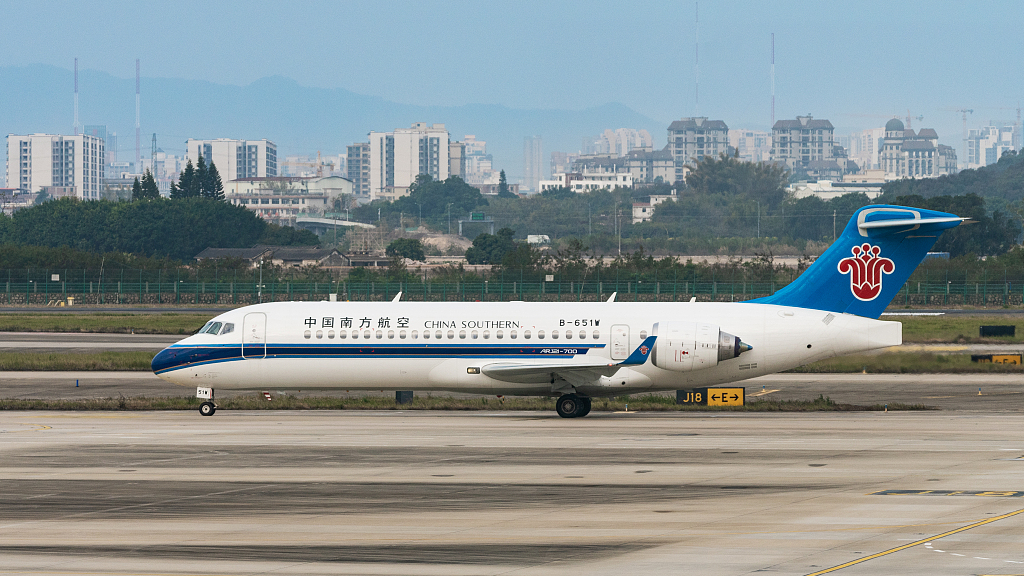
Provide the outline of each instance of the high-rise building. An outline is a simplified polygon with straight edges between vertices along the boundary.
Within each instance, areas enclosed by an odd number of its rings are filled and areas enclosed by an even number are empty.
[[[204,140],[190,139],[186,142],[186,159],[196,164],[201,154],[207,164],[214,163],[223,180],[259,177],[274,177],[278,175],[277,152],[275,143],[265,139],[252,141],[227,139]]]
[[[729,129],[728,134],[729,145],[737,151],[738,157],[742,160],[750,162],[766,162],[770,160],[771,144],[771,134],[765,131]]]
[[[369,139],[370,169],[369,174],[369,194],[372,199],[380,198],[393,199],[406,195],[410,186],[420,174],[430,175],[434,180],[446,180],[450,173],[450,138],[444,124],[415,123],[409,128],[396,130],[392,132],[370,132]]]
[[[73,136],[41,134],[19,135],[7,135],[7,153],[6,176],[7,186],[31,193],[43,191],[54,197],[69,196],[92,200],[100,198],[105,171],[105,144],[102,138],[82,134]]]
[[[635,129],[621,128],[616,130],[606,129],[599,136],[585,139],[582,153],[586,155],[599,154],[609,154],[620,157],[626,156],[630,152],[637,149],[644,151],[653,151],[653,140],[649,132],[644,129],[637,130]]]
[[[687,171],[685,167],[688,163],[701,160],[706,156],[714,156],[728,152],[728,128],[725,122],[720,120],[710,120],[706,117],[694,117],[672,122],[668,129],[668,144],[673,159],[675,171],[674,181],[680,181],[684,179]]]
[[[523,168],[524,172],[523,185],[531,192],[539,192],[539,184],[544,176],[543,153],[543,144],[541,136],[533,136],[524,138],[524,153]]]
[[[991,125],[977,129],[973,129],[968,132],[967,147],[967,168],[977,168],[991,164],[996,163],[1004,151],[1015,150],[1015,144],[1017,137],[1015,133],[1016,127],[1010,123],[1002,126]]]
[[[463,140],[465,146],[466,162],[465,181],[474,186],[495,185],[499,184],[499,172],[493,169],[493,155],[486,153],[486,141],[478,140],[475,135],[466,135]]]
[[[464,142],[451,142],[449,145],[449,176],[456,176],[465,180],[467,167],[466,146]]]
[[[833,147],[834,143],[834,127],[829,120],[816,120],[810,115],[798,117],[794,120],[778,120],[773,127],[771,157],[772,161],[785,165],[793,172],[810,171],[813,163],[834,161]]]
[[[880,169],[879,156],[879,152],[882,147],[885,134],[885,129],[880,127],[865,130],[851,134],[848,150],[848,157],[864,170]]]
[[[898,119],[892,119],[887,122],[879,156],[880,167],[884,173],[884,177],[886,181],[907,178],[932,178],[955,173],[957,169],[957,162],[955,150],[949,146],[938,144],[938,137],[935,129],[923,128],[917,133],[911,129],[905,129],[903,122]]]
[[[349,180],[353,182],[353,188],[355,196],[370,197],[370,181],[369,177],[370,169],[370,144],[368,143],[357,143],[347,147],[347,175]]]
[[[86,125],[83,130],[83,134],[99,138],[104,141],[106,154],[104,163],[109,165],[117,162],[117,138],[116,133],[108,132],[106,125]]]

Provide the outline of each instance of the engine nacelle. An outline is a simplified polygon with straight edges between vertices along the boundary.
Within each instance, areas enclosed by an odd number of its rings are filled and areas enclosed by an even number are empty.
[[[752,348],[737,337],[722,331],[718,326],[706,323],[678,322],[673,321],[654,324],[653,333],[657,337],[651,357],[653,365],[666,370],[686,372],[714,367],[720,362],[734,358]]]

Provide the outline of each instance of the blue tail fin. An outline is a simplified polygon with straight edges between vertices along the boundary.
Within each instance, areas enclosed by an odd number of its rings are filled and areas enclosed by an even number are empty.
[[[863,207],[855,213],[836,242],[793,282],[771,296],[749,301],[753,302],[806,308],[878,318],[926,255],[943,230],[958,226],[964,219],[951,214],[923,209],[884,205]]]

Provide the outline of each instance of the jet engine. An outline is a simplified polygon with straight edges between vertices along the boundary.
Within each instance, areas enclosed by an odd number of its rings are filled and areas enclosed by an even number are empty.
[[[753,349],[738,337],[721,331],[719,327],[708,323],[678,322],[674,321],[655,324],[652,333],[657,337],[651,357],[653,365],[666,370],[686,372],[714,367],[720,362],[737,357],[744,352]]]

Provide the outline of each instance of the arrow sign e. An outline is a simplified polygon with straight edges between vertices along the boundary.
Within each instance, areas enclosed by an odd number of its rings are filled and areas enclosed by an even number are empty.
[[[739,399],[739,396],[735,394],[732,395],[732,400],[734,400],[734,401]]]
[[[717,394],[711,396],[712,399],[717,400],[719,399],[719,395]]]

